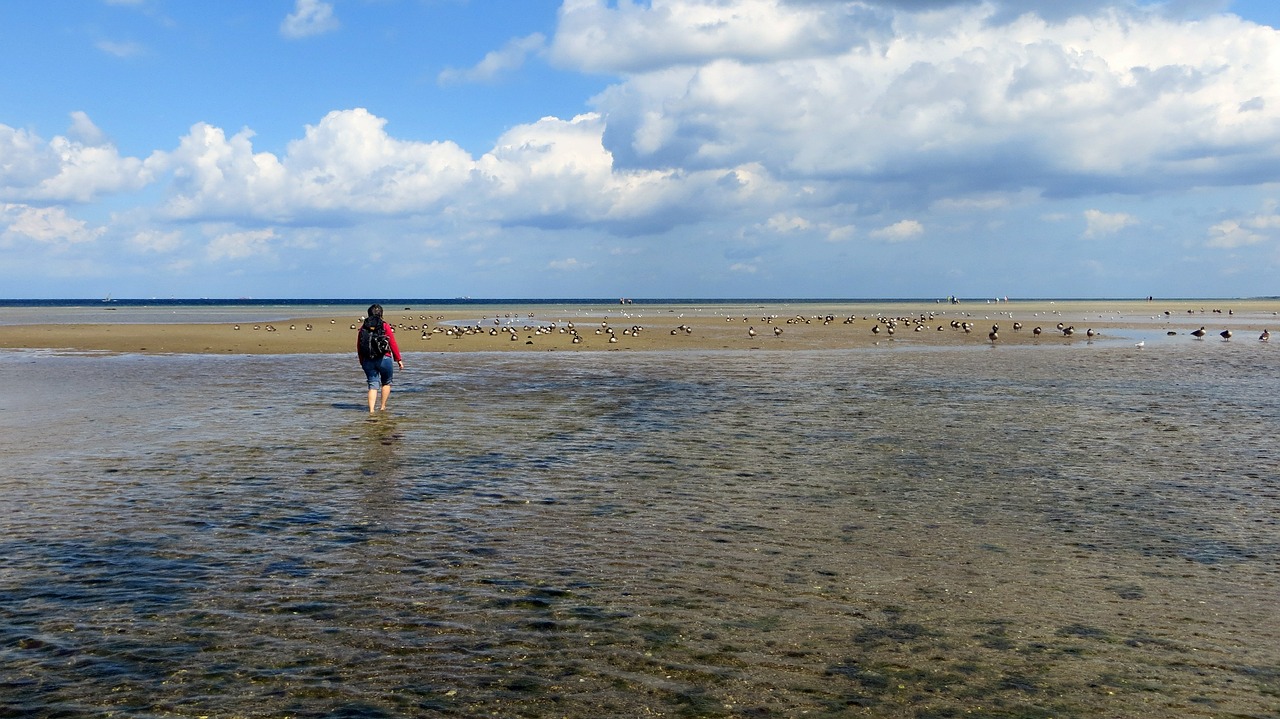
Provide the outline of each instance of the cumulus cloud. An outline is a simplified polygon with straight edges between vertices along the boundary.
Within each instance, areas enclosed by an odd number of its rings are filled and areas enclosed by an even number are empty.
[[[1139,220],[1134,216],[1124,213],[1106,213],[1096,209],[1090,209],[1083,212],[1086,222],[1086,229],[1083,237],[1092,238],[1113,234],[1127,227],[1139,224]]]
[[[688,174],[677,170],[615,168],[612,154],[603,147],[604,117],[590,112],[567,121],[552,117],[510,129],[476,164],[479,196],[487,199],[485,213],[496,221],[556,228],[567,224],[608,226],[621,233],[666,229],[715,208],[731,206],[767,196],[773,189],[770,179],[751,166]]]
[[[856,225],[835,225],[827,227],[826,240],[834,243],[847,241],[853,238],[856,234]]]
[[[210,241],[206,249],[207,258],[214,261],[223,260],[237,260],[264,254],[270,249],[270,241],[277,237],[276,231],[272,229],[261,229],[259,230],[236,231],[219,234]]]
[[[68,133],[69,137],[90,146],[98,146],[107,144],[105,135],[89,117],[84,111],[73,111],[71,115],[72,123]]]
[[[252,149],[252,131],[244,130],[228,138],[222,129],[204,123],[196,124],[175,149],[156,162],[172,173],[175,192],[168,205],[170,216],[186,219],[235,216],[274,221],[291,221],[343,216],[353,213],[395,214],[426,210],[468,182],[474,163],[469,155],[453,143],[401,141],[385,133],[385,121],[361,109],[329,112],[317,125],[307,127],[303,138],[290,142],[283,157]]]
[[[924,226],[918,220],[903,220],[893,224],[870,232],[872,237],[894,243],[915,239],[924,233]]]
[[[740,61],[772,61],[788,57],[805,57],[837,51],[847,47],[848,38],[865,36],[868,28],[877,25],[881,18],[861,11],[861,3],[788,3],[778,0],[652,0],[647,4],[625,2],[614,5],[598,0],[566,0],[561,6],[557,33],[551,48],[552,58],[561,64],[589,72],[638,73],[676,65],[697,65],[729,59]]]
[[[856,235],[856,227],[852,225],[847,225],[811,220],[796,214],[781,212],[773,215],[764,222],[758,225],[756,229],[776,235],[786,235],[800,233],[804,233],[816,236],[827,242],[836,243],[848,241]]]
[[[196,124],[172,152],[159,153],[150,165],[172,177],[171,195],[165,210],[171,220],[217,220],[239,218],[254,222],[324,225],[357,221],[360,216],[403,216],[446,211],[456,219],[551,228],[599,224],[624,234],[672,227],[716,208],[759,206],[783,195],[779,183],[758,167],[750,165],[690,173],[673,170],[618,169],[603,144],[604,118],[590,113],[567,120],[550,117],[509,129],[490,151],[476,159],[453,143],[406,141],[389,136],[384,120],[361,108],[331,112],[279,155],[254,150],[252,130],[231,134],[205,123]]]
[[[333,4],[319,0],[296,0],[294,11],[286,16],[280,27],[280,31],[283,36],[290,39],[298,39],[326,33],[339,28],[339,23],[333,12]]]
[[[153,168],[148,161],[121,156],[115,146],[109,143],[84,112],[73,113],[71,136],[57,136],[46,142],[34,134],[0,124],[0,200],[67,202],[87,202],[105,194],[141,188],[153,180]]]
[[[776,232],[785,233],[808,229],[813,225],[808,220],[796,215],[788,215],[784,213],[778,213],[768,219],[767,224],[768,228]]]
[[[1000,23],[992,3],[941,4],[926,13],[857,3],[787,3],[777,0],[656,0],[648,5],[578,1],[565,3],[552,56],[577,68],[625,73],[623,79],[593,99],[610,121],[605,143],[620,167],[701,169],[757,161],[775,175],[860,183],[894,183],[914,195],[938,200],[960,189],[972,193],[1034,190],[1049,196],[1072,196],[1098,191],[1142,193],[1192,185],[1227,185],[1280,177],[1280,64],[1274,63],[1280,44],[1276,31],[1224,14],[1189,22],[1158,13],[1110,9],[1049,19],[1031,12]]]
[[[152,253],[166,253],[171,252],[182,245],[182,232],[175,231],[143,230],[135,233],[128,240],[129,245],[138,251]]]
[[[507,72],[520,68],[530,56],[541,52],[546,44],[546,37],[539,32],[527,36],[511,40],[501,49],[487,53],[479,63],[468,69],[447,68],[438,75],[438,82],[443,85],[449,85],[467,82],[490,82]]]
[[[1273,237],[1276,230],[1280,230],[1280,215],[1270,214],[1260,214],[1249,218],[1225,220],[1212,226],[1209,230],[1209,238],[1206,244],[1210,247],[1222,249],[1233,249],[1261,243]]]
[[[93,228],[83,221],[70,216],[65,209],[58,207],[36,207],[19,204],[0,204],[0,243],[6,246],[31,241],[42,244],[77,244],[93,241],[103,234],[104,228]]]

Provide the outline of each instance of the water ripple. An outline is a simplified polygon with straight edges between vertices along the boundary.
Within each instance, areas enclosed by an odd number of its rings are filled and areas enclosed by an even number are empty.
[[[1274,628],[1280,573],[1280,482],[1273,442],[1280,425],[1280,358],[1267,347],[1235,343],[1134,352],[1127,348],[1001,348],[989,351],[423,356],[416,371],[401,373],[388,417],[365,419],[358,371],[346,357],[44,357],[36,375],[23,355],[0,355],[0,374],[45,399],[0,412],[0,530],[0,716],[519,716],[948,716],[952,715],[1161,716],[1268,715],[1280,690],[1280,640]],[[159,375],[172,379],[163,403],[138,391]]]

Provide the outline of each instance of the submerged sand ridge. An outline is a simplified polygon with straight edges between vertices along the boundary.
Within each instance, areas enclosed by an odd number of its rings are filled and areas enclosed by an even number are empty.
[[[750,306],[638,305],[596,310],[578,310],[481,312],[465,309],[387,309],[402,352],[507,351],[621,351],[750,349],[799,350],[907,346],[945,346],[1019,344],[1057,345],[1155,333],[1197,339],[1189,333],[1204,327],[1204,341],[1223,341],[1218,333],[1230,329],[1232,341],[1257,341],[1263,330],[1280,327],[1280,300],[1214,301],[1185,300],[1176,302],[1120,301],[1005,302],[948,304],[936,303],[754,303]],[[34,324],[0,326],[0,348],[52,349],[130,353],[296,354],[353,352],[359,317],[329,315],[270,322],[124,324],[120,323]]]

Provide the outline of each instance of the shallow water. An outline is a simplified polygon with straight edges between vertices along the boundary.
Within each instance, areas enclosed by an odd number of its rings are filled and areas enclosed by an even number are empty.
[[[348,356],[227,357],[0,354],[0,716],[645,716],[1275,716],[1280,713],[1280,485],[1275,438],[1280,430],[1280,349],[1257,341],[1187,341],[1137,349],[1126,345],[893,351],[418,355],[398,378],[389,414],[366,419],[360,370]]]

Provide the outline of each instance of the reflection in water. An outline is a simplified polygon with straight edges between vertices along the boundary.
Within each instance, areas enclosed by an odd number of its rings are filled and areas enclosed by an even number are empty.
[[[1277,356],[1271,347],[1241,344],[1165,348],[1012,348],[929,351],[426,356],[398,378],[389,413],[370,421],[364,412],[362,379],[344,358],[0,356],[0,378],[43,399],[6,399],[0,425],[0,715],[433,716],[748,716],[1169,716],[1268,715],[1280,690],[1280,644],[1274,628],[1280,573]],[[172,389],[162,396],[138,393],[159,377]]]

